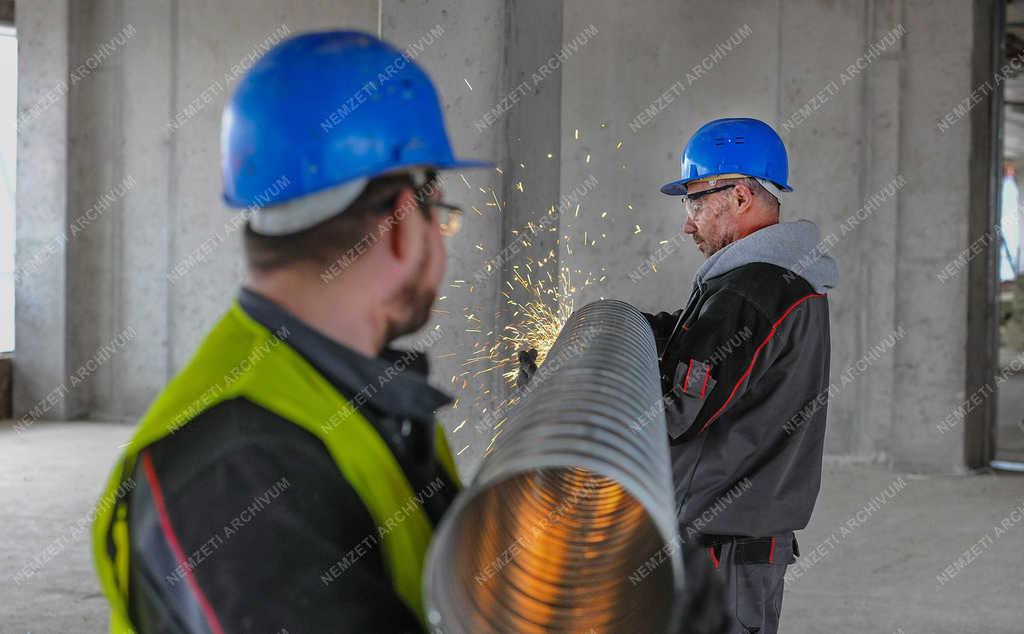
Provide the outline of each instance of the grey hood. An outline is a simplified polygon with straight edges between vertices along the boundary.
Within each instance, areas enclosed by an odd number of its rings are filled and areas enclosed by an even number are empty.
[[[756,262],[768,263],[784,268],[805,279],[819,293],[826,293],[836,285],[838,275],[836,261],[822,252],[819,228],[812,222],[805,219],[768,226],[730,244],[713,254],[701,265],[695,276],[695,282],[699,284],[744,265]]]

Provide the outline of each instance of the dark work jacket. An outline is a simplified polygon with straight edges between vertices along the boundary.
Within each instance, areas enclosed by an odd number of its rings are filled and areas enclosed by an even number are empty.
[[[136,484],[129,500],[131,552],[130,611],[141,632],[208,632],[203,610],[211,609],[227,632],[420,632],[422,626],[394,591],[382,554],[375,522],[322,443],[309,432],[244,398],[219,403],[147,449],[153,473],[143,473],[145,460],[140,460],[133,477]],[[368,358],[321,335],[267,299],[243,289],[238,300],[249,316],[273,332],[288,328],[288,343],[349,399],[370,385],[373,389],[360,410],[388,444],[414,491],[423,492],[423,506],[435,527],[457,490],[433,455],[434,410],[450,400],[427,383],[425,355],[405,352],[403,364],[394,363],[398,352],[388,350],[378,358]],[[196,561],[187,581],[175,572],[176,560],[161,523],[170,521],[182,552]],[[190,586],[193,580],[202,591],[201,600]],[[163,515],[154,497],[162,497]],[[159,491],[149,484],[154,477]]]
[[[836,282],[835,261],[820,253],[817,228],[807,220],[768,226],[712,255],[699,270],[685,308],[648,316],[658,344],[680,528],[684,541],[698,534],[770,537],[806,527],[819,491],[829,382],[830,342],[827,292]]]

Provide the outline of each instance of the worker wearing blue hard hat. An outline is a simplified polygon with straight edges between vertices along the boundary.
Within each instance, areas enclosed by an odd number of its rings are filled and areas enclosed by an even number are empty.
[[[249,279],[187,365],[152,404],[115,467],[96,514],[93,544],[100,580],[112,607],[112,632],[311,631],[409,632],[427,628],[421,597],[421,570],[432,531],[460,486],[454,461],[433,412],[451,399],[428,384],[425,354],[392,350],[388,343],[425,325],[446,267],[444,237],[458,230],[461,210],[442,200],[437,171],[489,165],[454,158],[437,94],[428,75],[397,49],[371,35],[351,30],[300,34],[273,47],[244,75],[223,113],[221,142],[224,202],[246,216],[244,246]]]
[[[648,315],[658,346],[681,537],[690,549],[703,549],[726,592],[732,631],[774,633],[778,628],[786,568],[799,554],[794,532],[807,525],[819,491],[829,385],[830,349],[828,295],[837,279],[836,261],[822,252],[818,228],[808,220],[779,222],[785,194],[791,192],[788,157],[783,141],[768,124],[748,117],[713,120],[699,128],[688,141],[681,156],[681,178],[662,186],[662,193],[680,197],[684,214],[682,228],[706,258],[694,276],[688,301],[678,310]],[[702,568],[690,566],[685,587],[700,587]]]

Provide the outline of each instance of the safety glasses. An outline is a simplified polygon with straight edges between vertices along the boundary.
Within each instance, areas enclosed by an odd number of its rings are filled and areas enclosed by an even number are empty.
[[[696,204],[698,200],[706,196],[735,187],[736,183],[728,184],[711,188],[690,194],[689,192],[683,196],[681,202],[688,215],[693,215],[700,211],[701,207]]]
[[[440,230],[443,236],[448,237],[455,235],[460,230],[462,223],[463,210],[458,206],[448,203],[440,201],[425,201],[422,204],[429,206],[438,221]]]
[[[425,173],[425,183],[415,188],[414,194],[417,202],[428,218],[436,216],[442,235],[449,237],[455,235],[461,229],[463,214],[463,209],[457,205],[448,202],[431,200],[432,193],[438,186],[438,176],[436,172],[428,169]]]

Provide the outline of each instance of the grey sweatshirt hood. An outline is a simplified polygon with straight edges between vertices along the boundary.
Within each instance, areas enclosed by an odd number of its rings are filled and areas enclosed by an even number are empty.
[[[835,260],[821,252],[819,229],[813,222],[806,220],[779,223],[763,228],[725,247],[713,254],[701,265],[695,276],[695,282],[699,284],[744,265],[756,262],[768,263],[784,268],[805,279],[819,293],[826,293],[836,285],[838,275]]]

